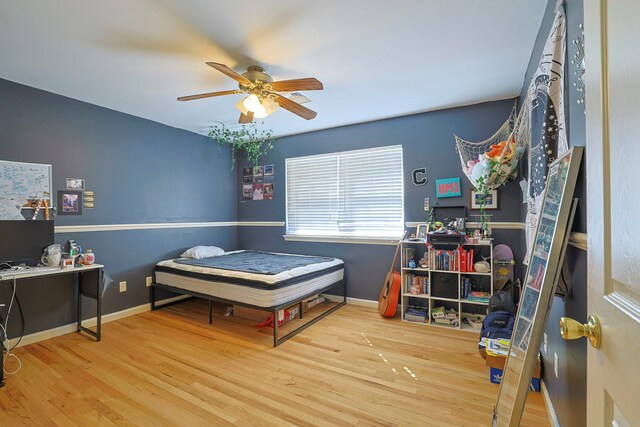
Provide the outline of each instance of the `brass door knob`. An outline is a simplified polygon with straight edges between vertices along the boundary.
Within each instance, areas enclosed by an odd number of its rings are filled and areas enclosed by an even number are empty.
[[[589,315],[587,324],[583,324],[571,318],[565,317],[560,318],[560,327],[562,338],[566,340],[571,340],[586,337],[594,348],[599,348],[601,343],[601,330],[600,323],[597,317]]]

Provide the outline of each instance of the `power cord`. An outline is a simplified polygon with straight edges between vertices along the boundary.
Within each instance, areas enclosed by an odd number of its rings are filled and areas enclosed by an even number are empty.
[[[25,325],[24,315],[18,298],[16,294],[16,282],[14,278],[11,282],[12,288],[12,293],[7,314],[4,325],[0,324],[1,329],[4,333],[3,347],[5,348],[6,354],[4,358],[5,363],[9,356],[16,359],[18,363],[18,368],[11,372],[6,371],[3,365],[3,372],[8,375],[12,375],[16,373],[21,369],[22,365],[20,360],[12,351],[18,346],[24,335]],[[16,301],[21,319],[21,327],[20,336],[17,342],[11,347],[9,346],[9,342],[7,330],[9,319],[13,305],[14,300]]]
[[[11,351],[15,346],[11,349],[9,349],[9,342],[5,327],[0,324],[0,328],[1,328],[4,334],[5,339],[0,345],[5,349],[6,353],[3,359],[3,370],[4,374],[8,375],[12,375],[16,373],[21,369],[22,365],[21,361],[18,356]],[[10,372],[6,370],[6,362],[9,357],[15,358],[19,366],[15,370]]]

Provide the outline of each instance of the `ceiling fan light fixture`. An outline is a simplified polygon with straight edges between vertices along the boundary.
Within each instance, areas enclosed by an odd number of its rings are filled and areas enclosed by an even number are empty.
[[[245,106],[244,103],[244,99],[243,99],[239,101],[239,102],[235,104],[235,107],[245,115],[248,115],[249,111]]]
[[[277,109],[279,105],[279,104],[270,97],[266,97],[262,102],[262,106],[265,108],[267,115],[273,114]]]
[[[243,124],[250,123],[254,117],[263,118],[273,113],[280,107],[306,120],[310,120],[316,117],[317,113],[302,105],[303,102],[308,102],[308,98],[302,96],[294,97],[285,94],[294,94],[300,90],[323,90],[322,82],[313,77],[276,81],[259,66],[250,66],[245,73],[239,74],[224,64],[213,62],[205,62],[211,67],[238,82],[238,89],[217,91],[179,97],[177,101],[189,101],[227,95],[246,94],[245,98],[234,106],[242,112],[237,123]]]
[[[251,94],[244,99],[243,103],[245,108],[249,111],[255,113],[262,107],[261,102],[258,96],[254,94]]]
[[[254,112],[254,118],[258,118],[259,119],[267,117],[270,113],[268,113],[265,107],[261,104],[259,108]]]

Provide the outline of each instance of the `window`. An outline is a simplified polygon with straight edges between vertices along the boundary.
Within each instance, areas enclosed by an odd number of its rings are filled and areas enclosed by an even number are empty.
[[[402,236],[404,228],[403,197],[403,178],[402,145],[286,159],[286,207],[287,235],[299,236],[342,237],[361,238],[387,238],[396,239]]]

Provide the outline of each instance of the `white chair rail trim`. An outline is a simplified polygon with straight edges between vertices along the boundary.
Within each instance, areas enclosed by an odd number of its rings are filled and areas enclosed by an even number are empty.
[[[525,230],[525,223],[521,222],[487,222],[488,226],[493,229],[504,229]],[[418,224],[422,224],[425,222],[417,222],[405,222],[405,226],[408,227],[415,228]],[[466,227],[471,229],[479,227],[479,223],[475,222],[467,222]]]
[[[283,235],[283,238],[287,241],[312,242],[331,243],[360,244],[383,245],[390,245],[394,246],[398,244],[399,239],[383,238],[346,237],[338,236],[322,236],[300,235]]]
[[[218,222],[189,222],[179,223],[175,222],[159,223],[119,224],[78,225],[66,226],[55,226],[55,233],[68,233],[91,232],[139,230],[162,229],[195,228],[220,227],[233,227],[237,226],[244,227],[281,227],[285,225],[285,222],[275,221],[271,222],[265,221],[220,221]]]

